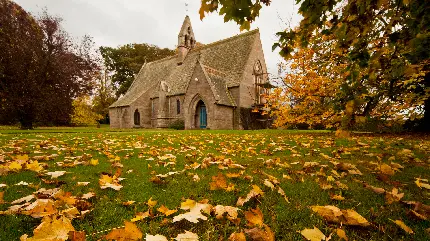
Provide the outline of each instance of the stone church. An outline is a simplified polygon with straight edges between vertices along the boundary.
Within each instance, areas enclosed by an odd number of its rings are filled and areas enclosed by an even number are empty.
[[[240,114],[241,107],[257,109],[263,107],[265,100],[264,95],[265,91],[264,86],[267,80],[267,71],[260,36],[259,30],[254,30],[212,43],[203,45],[197,43],[189,17],[186,16],[178,36],[177,55],[144,64],[126,94],[110,106],[109,111],[111,128],[132,128],[136,127],[149,128],[167,128],[169,124],[179,120],[184,121],[185,129],[243,129]]]

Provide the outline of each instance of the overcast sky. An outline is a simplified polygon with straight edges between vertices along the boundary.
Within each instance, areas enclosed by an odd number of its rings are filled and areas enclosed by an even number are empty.
[[[240,33],[239,28],[234,22],[224,23],[223,18],[216,13],[210,14],[201,21],[198,13],[201,0],[69,0],[14,0],[26,10],[37,16],[45,6],[49,13],[63,18],[63,28],[74,37],[80,37],[84,35],[92,36],[97,46],[107,46],[116,47],[120,45],[131,43],[145,43],[154,44],[160,47],[174,48],[177,43],[177,36],[186,14],[190,16],[195,36],[197,41],[206,44],[235,35]],[[259,27],[265,56],[269,72],[276,74],[277,70],[276,64],[281,60],[277,52],[272,52],[271,46],[276,40],[275,33],[283,30],[290,25],[296,26],[300,18],[297,12],[298,7],[294,4],[295,0],[273,0],[270,7],[263,8],[257,21],[251,25],[251,30]],[[188,11],[186,11],[185,3],[188,3]]]

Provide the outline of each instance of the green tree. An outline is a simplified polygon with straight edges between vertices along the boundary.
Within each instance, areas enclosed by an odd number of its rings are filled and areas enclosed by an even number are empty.
[[[162,49],[154,45],[147,44],[143,43],[144,44],[129,44],[117,47],[118,48],[106,47],[100,47],[100,51],[104,60],[104,65],[106,66],[107,70],[112,72],[112,83],[117,97],[123,94],[125,94],[133,81],[135,76],[140,70],[142,66],[145,62],[150,62],[164,58],[175,54],[176,51],[165,48]]]
[[[109,120],[108,118],[109,110],[109,106],[116,101],[114,91],[111,82],[111,78],[108,73],[105,71],[99,74],[99,76],[96,80],[96,85],[95,92],[93,96],[92,104],[92,108],[94,112],[104,117],[104,119],[100,121],[107,125]]]
[[[334,44],[330,51],[335,54],[341,54],[349,59],[348,64],[344,68],[345,76],[339,90],[339,94],[343,96],[339,111],[344,111],[348,108],[352,108],[352,113],[370,115],[371,112],[380,111],[380,115],[389,118],[401,114],[413,117],[420,113],[422,119],[423,127],[430,131],[430,118],[430,62],[429,58],[430,50],[430,6],[426,1],[410,0],[372,0],[368,1],[324,0],[298,0],[299,12],[303,17],[297,28],[278,32],[279,41],[273,45],[273,49],[280,48],[280,53],[285,59],[289,59],[298,46],[306,48],[312,44],[312,39],[319,34],[334,36]],[[242,29],[249,29],[251,23],[259,16],[259,12],[262,7],[270,5],[271,1],[207,0],[203,0],[200,11],[202,19],[205,13],[219,10],[219,14],[224,16],[225,21],[234,21],[240,25]]]

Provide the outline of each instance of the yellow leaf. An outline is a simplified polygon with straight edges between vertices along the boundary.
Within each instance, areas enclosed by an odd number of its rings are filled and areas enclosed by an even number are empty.
[[[145,240],[148,241],[168,241],[168,240],[165,236],[159,235],[152,235],[146,234]]]
[[[388,165],[384,163],[385,164],[380,165],[380,167],[379,167],[382,174],[388,175],[391,176],[395,174],[394,170]]]
[[[136,225],[132,222],[125,221],[125,227],[120,229],[114,229],[108,234],[104,237],[108,240],[126,241],[137,240],[141,240],[143,235],[142,233]]]
[[[137,213],[135,217],[132,220],[131,218],[131,222],[136,222],[144,219],[150,216],[149,211],[144,212],[146,213]]]
[[[246,238],[244,233],[243,232],[237,233],[235,232],[231,234],[228,240],[231,241],[246,241]]]
[[[147,204],[150,208],[154,207],[157,203],[157,201],[156,200],[152,200],[152,196],[148,201]]]
[[[251,227],[255,226],[259,226],[259,227],[263,225],[263,214],[259,208],[258,206],[256,209],[252,209],[249,211],[245,211],[245,218],[248,222],[247,225]]]
[[[70,220],[63,216],[57,219],[57,217],[51,217],[47,216],[42,219],[42,223],[33,231],[34,235],[35,236],[28,238],[28,234],[24,234],[20,239],[22,241],[46,241],[50,240],[55,241],[62,241],[68,239],[68,233],[75,230],[70,221]]]
[[[42,165],[37,162],[39,161],[33,161],[32,163],[26,164],[26,169],[31,170],[37,172],[39,172],[43,170],[43,169]]]
[[[99,164],[99,163],[98,159],[91,159],[90,161],[90,165],[95,166]]]
[[[325,240],[326,238],[326,237],[318,228],[314,227],[313,229],[305,229],[300,232],[307,240],[312,241],[318,241]]]
[[[337,228],[336,233],[339,238],[344,240],[348,241],[348,237],[346,235],[345,231],[339,228]]]
[[[15,162],[10,162],[8,166],[9,169],[13,171],[18,171],[22,169],[22,165],[17,161],[13,161]]]
[[[170,216],[172,214],[177,212],[176,208],[175,210],[170,210],[166,207],[163,205],[156,210],[158,211],[166,215],[166,216]]]
[[[400,220],[396,220],[394,221],[390,219],[393,222],[403,229],[403,230],[409,234],[414,234],[414,231],[409,227],[402,221]]]
[[[182,234],[177,234],[179,235],[175,238],[173,238],[177,241],[198,241],[198,235],[194,233],[188,231],[184,231],[186,232]]]

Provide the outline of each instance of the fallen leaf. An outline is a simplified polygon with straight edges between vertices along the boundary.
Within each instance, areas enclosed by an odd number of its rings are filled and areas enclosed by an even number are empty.
[[[251,240],[258,241],[275,241],[275,236],[274,234],[268,226],[264,224],[262,228],[255,227],[252,229],[246,229],[245,232],[251,239]]]
[[[348,237],[346,235],[345,231],[339,228],[337,228],[336,231],[337,236],[341,239],[348,241]]]
[[[184,231],[186,232],[182,234],[178,234],[176,238],[174,238],[175,240],[180,241],[198,241],[199,239],[198,240],[198,235],[192,232],[186,231]]]
[[[390,219],[390,221],[394,222],[397,225],[401,228],[406,232],[409,234],[414,234],[414,231],[409,227],[402,221],[400,220],[396,220],[394,221]]]
[[[260,196],[261,196],[265,193],[256,185],[251,186],[253,187],[251,191],[247,194],[246,198],[239,197],[239,198],[236,205],[238,206],[242,206],[252,198]]]
[[[160,235],[156,234],[158,235],[152,235],[146,234],[145,240],[148,241],[168,241],[168,239],[164,236]]]
[[[244,212],[245,216],[245,218],[247,221],[247,225],[251,227],[257,226],[260,227],[263,225],[263,214],[258,206],[256,209],[250,209],[250,211],[246,211]]]
[[[169,216],[177,212],[176,208],[175,210],[170,210],[166,207],[163,205],[156,210],[162,213],[167,216]]]
[[[74,241],[84,241],[86,240],[86,236],[84,231],[71,231],[68,233],[69,239],[69,240]]]
[[[228,240],[231,241],[246,241],[246,238],[244,233],[243,232],[237,233],[235,232],[230,235]]]
[[[318,228],[314,227],[313,229],[305,229],[300,232],[300,234],[306,238],[307,240],[312,241],[318,241],[325,240],[326,238],[326,237]]]
[[[379,168],[380,172],[383,174],[391,176],[395,174],[394,170],[391,168],[392,167],[388,165],[384,163],[385,164],[380,165]]]
[[[136,240],[141,240],[143,235],[142,233],[136,225],[132,222],[125,221],[125,227],[120,229],[114,229],[104,237],[108,240],[127,241]]]
[[[67,172],[65,171],[56,171],[52,172],[48,172],[44,174],[51,176],[51,179],[57,178],[65,174]]]
[[[22,235],[20,238],[21,241],[50,241],[48,240],[57,241],[64,241],[68,239],[70,235],[68,235],[70,231],[76,231],[72,225],[70,220],[63,216],[58,218],[54,216],[54,217],[47,216],[42,219],[42,223],[33,231],[34,236],[29,238],[27,234]]]

